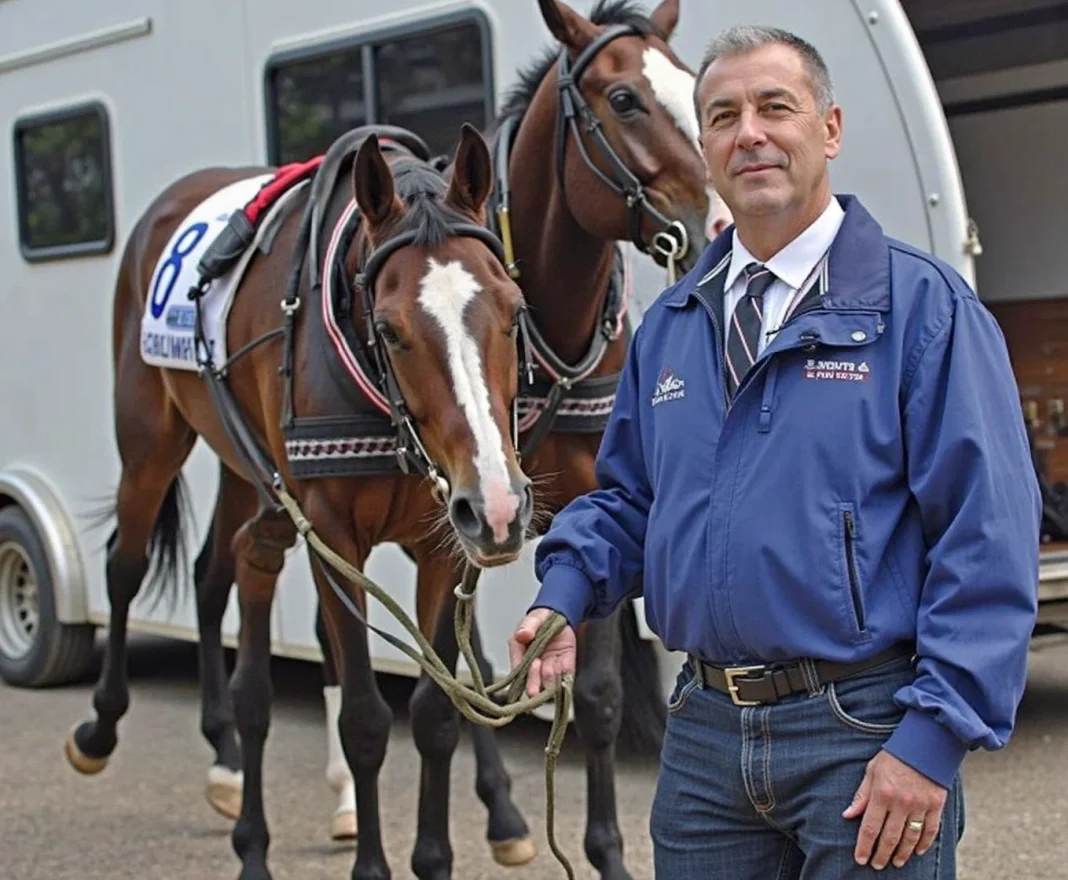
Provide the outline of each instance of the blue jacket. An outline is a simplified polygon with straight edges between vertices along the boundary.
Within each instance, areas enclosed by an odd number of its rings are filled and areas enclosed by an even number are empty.
[[[1025,682],[1028,642],[1036,618],[1041,504],[1008,352],[998,325],[964,280],[948,264],[889,237],[854,197],[838,196],[846,214],[828,257],[827,286],[812,308],[797,310],[751,369],[728,409],[722,382],[722,280],[730,256],[731,229],[711,243],[695,268],[657,298],[636,330],[597,462],[598,488],[562,509],[536,551],[536,573],[542,584],[533,605],[560,610],[572,623],[608,615],[626,598],[644,595],[647,623],[669,649],[689,652],[709,662],[743,665],[809,656],[848,662],[865,658],[903,640],[917,644],[917,678],[895,695],[906,714],[884,748],[947,788],[969,748],[1002,748],[1010,735]]]

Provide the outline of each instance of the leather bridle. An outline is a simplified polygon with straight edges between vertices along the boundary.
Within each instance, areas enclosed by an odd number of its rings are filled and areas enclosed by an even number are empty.
[[[414,469],[429,479],[435,492],[443,502],[447,502],[451,490],[443,471],[432,459],[421,440],[413,418],[405,401],[385,344],[374,321],[374,287],[379,274],[389,257],[415,240],[417,232],[410,230],[393,236],[366,253],[353,278],[353,289],[362,296],[366,327],[366,342],[378,368],[380,389],[388,402],[392,424],[397,435],[396,454],[399,466],[406,475]],[[485,227],[467,221],[448,224],[449,236],[474,238],[485,244],[506,269],[507,264],[501,239]],[[518,311],[517,322],[520,365],[531,375],[533,368],[533,354],[529,340],[528,313],[525,305]],[[511,431],[514,448],[519,449],[518,392],[512,403]],[[394,172],[407,162],[427,164],[416,158],[400,158],[392,166]]]
[[[682,259],[688,251],[690,243],[685,227],[680,221],[671,220],[651,204],[640,181],[618,156],[602,130],[603,125],[577,87],[582,75],[595,56],[609,43],[622,36],[641,34],[634,26],[621,24],[607,29],[585,48],[571,65],[567,46],[560,51],[558,65],[559,72],[557,86],[559,90],[556,149],[556,170],[560,188],[564,190],[564,166],[568,131],[574,135],[574,140],[587,167],[611,190],[625,199],[628,209],[630,239],[638,249],[649,255],[662,267]],[[614,170],[617,179],[610,178],[594,164],[585,146],[579,130],[580,117],[584,129],[593,139]],[[643,214],[660,227],[649,245],[642,238],[640,226]]]

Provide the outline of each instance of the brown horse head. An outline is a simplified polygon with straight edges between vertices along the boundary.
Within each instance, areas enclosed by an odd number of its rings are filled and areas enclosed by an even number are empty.
[[[487,145],[478,131],[465,123],[455,157],[454,172],[449,183],[427,163],[403,157],[388,163],[374,135],[363,142],[352,169],[355,196],[363,221],[363,250],[381,253],[399,240],[406,243],[389,253],[367,277],[373,304],[371,321],[420,443],[447,483],[448,518],[466,556],[481,567],[514,561],[523,546],[532,514],[534,490],[518,464],[513,435],[513,407],[518,385],[517,328],[525,301],[487,237],[481,236],[493,172]]]
[[[685,229],[689,244],[681,263],[686,270],[692,266],[707,242],[706,234],[715,227],[710,208],[706,170],[700,149],[698,123],[693,106],[694,73],[667,45],[679,18],[679,0],[663,0],[646,18],[627,0],[599,0],[589,20],[559,0],[537,0],[546,25],[568,55],[577,87],[619,160],[639,182],[651,206],[669,220],[678,221]],[[568,143],[563,175],[568,207],[579,224],[597,238],[622,240],[635,238],[626,200],[607,187],[572,141]],[[578,121],[589,158],[601,173],[620,182],[620,172],[586,129],[580,110]],[[649,248],[662,228],[648,212],[641,213],[640,239]],[[599,43],[613,25],[594,21],[625,23],[633,32]]]

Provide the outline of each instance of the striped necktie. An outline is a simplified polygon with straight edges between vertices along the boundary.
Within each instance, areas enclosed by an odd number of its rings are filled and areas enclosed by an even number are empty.
[[[763,295],[777,277],[760,263],[752,262],[743,270],[746,277],[746,290],[735,306],[728,330],[726,353],[726,374],[729,396],[733,397],[746,373],[756,360],[763,319]]]

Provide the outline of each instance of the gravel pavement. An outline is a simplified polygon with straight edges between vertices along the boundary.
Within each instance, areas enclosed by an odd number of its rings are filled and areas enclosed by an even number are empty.
[[[210,809],[201,794],[211,751],[199,735],[195,648],[189,644],[136,637],[131,653],[131,709],[120,727],[120,744],[108,768],[97,777],[81,777],[68,767],[61,750],[69,726],[87,716],[96,669],[82,684],[31,692],[0,686],[0,880],[200,880],[237,877],[239,864],[230,846],[229,823]],[[1037,642],[1016,735],[1003,753],[972,753],[964,764],[967,828],[961,851],[960,880],[1050,880],[1068,875],[1068,637],[1052,636]],[[350,877],[352,846],[331,842],[326,831],[335,800],[324,778],[325,745],[319,671],[313,664],[275,660],[275,700],[265,765],[267,814],[272,837],[269,858],[275,880],[339,880]],[[549,726],[535,719],[521,719],[498,734],[517,800],[535,834],[540,856],[527,867],[507,870],[494,865],[484,842],[484,809],[473,792],[473,757],[468,737],[463,736],[453,764],[452,836],[456,880],[563,878],[544,840],[543,749]],[[381,800],[385,843],[394,879],[409,878],[419,762],[406,722],[410,681],[383,677],[383,690],[395,713],[395,727],[383,771]],[[632,759],[621,761],[616,787],[629,867],[636,880],[652,878],[646,818],[655,782],[655,766]],[[558,838],[581,878],[596,878],[581,849],[585,810],[584,767],[577,741],[570,736],[558,767]]]

